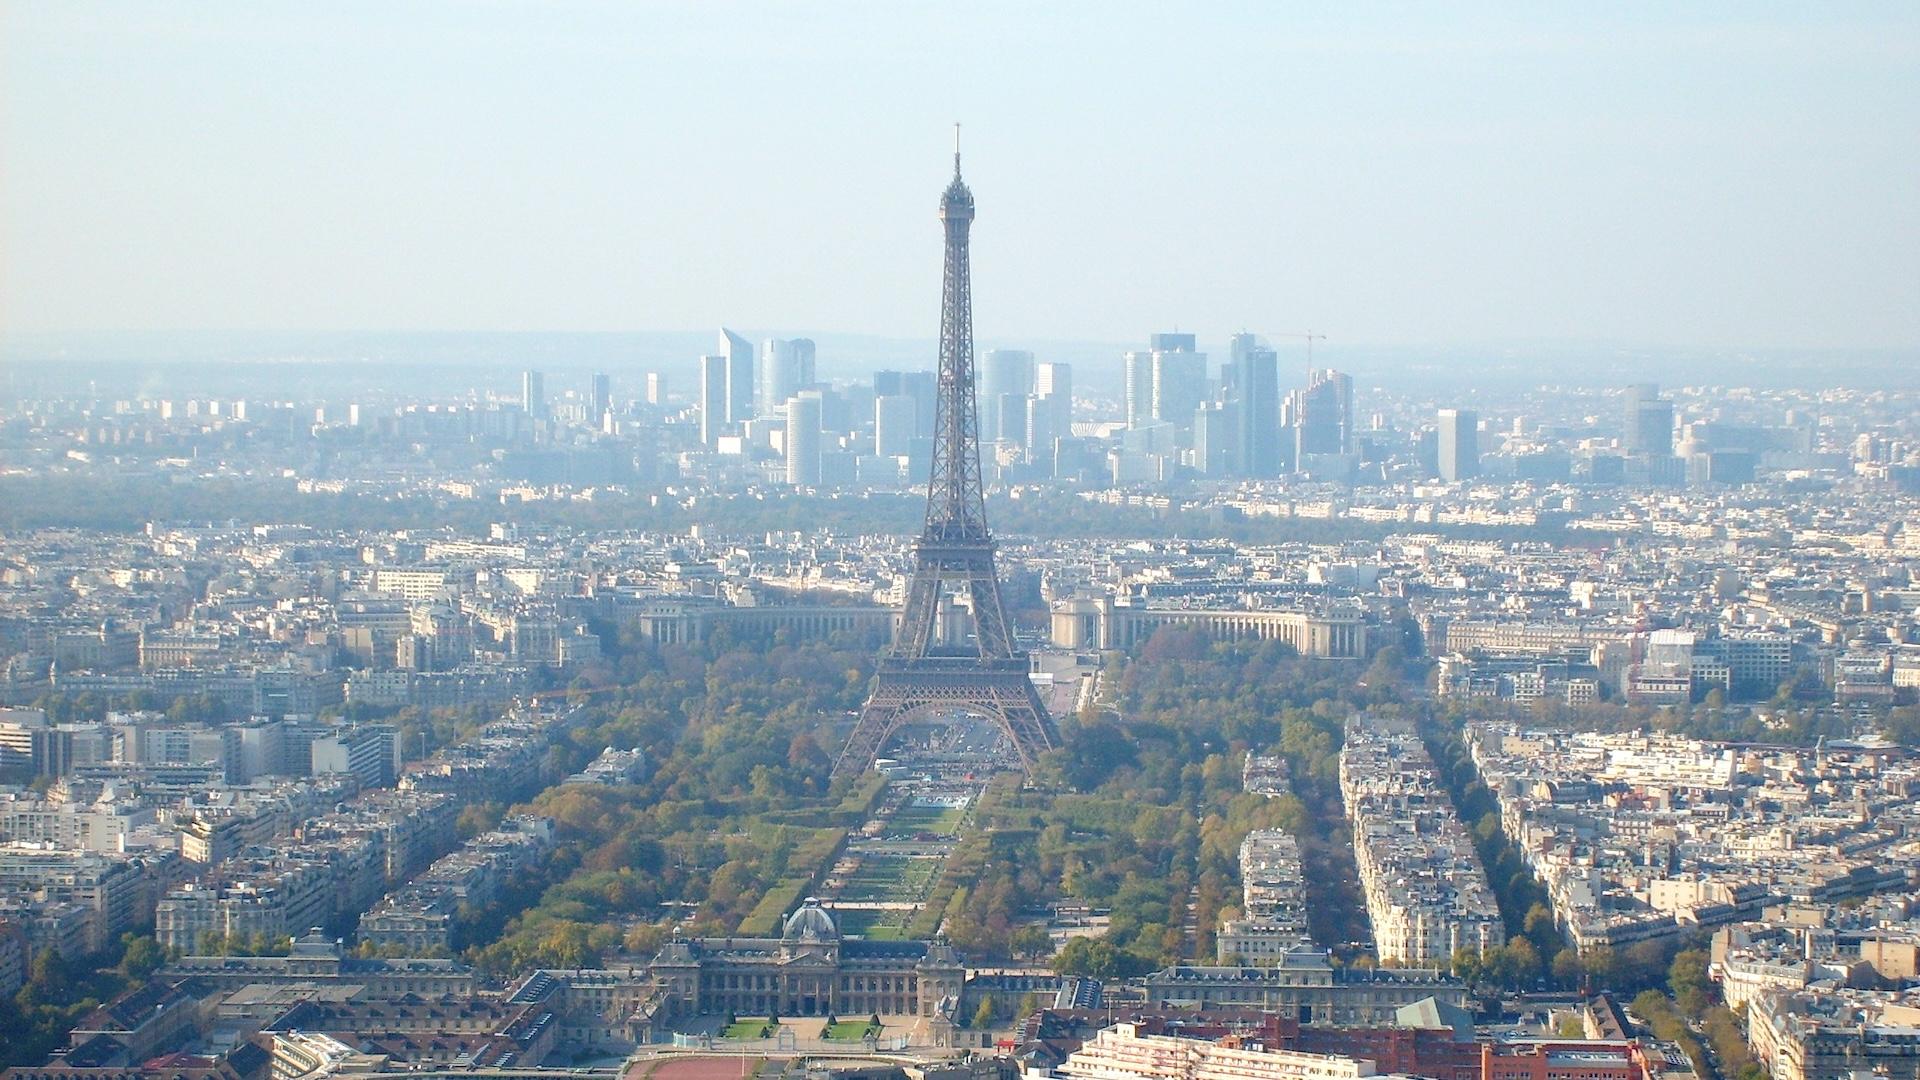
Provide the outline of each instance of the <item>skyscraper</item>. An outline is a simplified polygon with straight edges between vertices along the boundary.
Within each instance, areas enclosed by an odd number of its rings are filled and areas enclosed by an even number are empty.
[[[1334,455],[1352,452],[1353,405],[1351,376],[1329,369],[1318,369],[1310,372],[1308,386],[1299,392],[1295,415],[1297,444],[1296,465],[1308,455]]]
[[[1004,393],[997,395],[992,407],[992,414],[998,429],[990,431],[983,426],[981,434],[983,440],[997,443],[1004,442],[1025,446],[1027,406],[1032,397],[1028,394]],[[983,399],[981,406],[984,417],[987,409],[987,403]]]
[[[1153,415],[1153,397],[1152,386],[1153,354],[1149,351],[1129,351],[1123,356],[1124,372],[1124,418],[1129,428],[1140,428],[1151,422]]]
[[[1061,437],[1069,435],[1072,417],[1073,378],[1071,365],[1063,362],[1044,362],[1036,365],[1033,392],[1037,397],[1046,401],[1053,414],[1053,425]]]
[[[1672,401],[1660,398],[1656,383],[1631,384],[1624,392],[1624,430],[1622,446],[1628,453],[1670,458],[1674,452],[1673,435],[1674,417]]]
[[[815,392],[804,392],[786,401],[784,442],[786,478],[788,484],[798,486],[817,486],[820,482],[822,397]]]
[[[743,424],[754,417],[754,397],[755,359],[753,347],[744,337],[722,327],[719,339],[719,348],[726,361],[725,419],[727,424],[738,425]]]
[[[1226,400],[1236,399],[1241,380],[1241,371],[1245,355],[1261,347],[1259,336],[1251,333],[1241,332],[1230,336],[1227,357],[1220,368],[1220,379],[1221,399]]]
[[[1231,470],[1237,457],[1237,435],[1239,403],[1204,402],[1197,408],[1193,423],[1193,446],[1192,465],[1200,473],[1210,476],[1224,476]]]
[[[816,364],[816,345],[812,339],[804,338],[791,339],[799,378],[803,389],[815,385],[817,381]]]
[[[665,374],[658,372],[649,372],[646,376],[646,400],[649,405],[665,405],[667,397],[667,384]]]
[[[610,376],[603,372],[597,372],[592,375],[590,397],[588,409],[588,419],[591,424],[598,426],[612,407],[610,387]]]
[[[728,427],[730,361],[726,355],[708,355],[700,358],[700,438],[703,445],[709,448],[716,446]]]
[[[1056,440],[1066,433],[1057,424],[1058,413],[1051,399],[1031,395],[1023,399],[1025,419],[1020,441],[1029,461],[1042,464],[1050,475]]]
[[[523,411],[530,417],[540,418],[546,416],[546,408],[543,373],[537,370],[523,370],[521,402]]]
[[[1197,409],[1206,396],[1207,375],[1206,356],[1193,350],[1194,336],[1189,334],[1155,334],[1152,339],[1156,345],[1152,352],[1153,418],[1185,428],[1191,427]]]
[[[987,352],[981,367],[979,389],[982,438],[988,441],[1010,440],[1019,441],[1023,438],[1025,426],[1024,398],[1033,392],[1035,359],[1031,351],[1000,349]],[[1009,397],[1020,403],[1010,412],[1004,405]]]
[[[931,438],[935,432],[938,389],[936,372],[930,371],[913,371],[902,374],[902,391],[914,399],[916,406],[916,425],[919,438]]]
[[[1238,470],[1248,477],[1269,478],[1279,475],[1282,463],[1278,363],[1276,350],[1261,344],[1253,334],[1238,334],[1230,340],[1225,395],[1238,405],[1232,416],[1237,435],[1235,449]]]
[[[874,399],[875,455],[886,457],[902,457],[910,454],[913,440],[919,435],[916,403],[911,396],[896,393],[878,396]]]
[[[758,373],[758,400],[762,411],[767,415],[776,415],[787,400],[815,382],[815,343],[805,338],[787,339],[769,338],[762,342]]]
[[[1441,478],[1451,483],[1477,476],[1479,469],[1479,456],[1477,434],[1477,414],[1471,410],[1444,408],[1437,412],[1437,464]]]

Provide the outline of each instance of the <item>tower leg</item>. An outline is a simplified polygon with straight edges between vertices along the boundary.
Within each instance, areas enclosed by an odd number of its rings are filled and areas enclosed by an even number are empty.
[[[1017,666],[1003,661],[993,669],[964,671],[923,670],[912,661],[884,662],[875,686],[832,772],[832,779],[857,775],[870,767],[899,726],[916,714],[939,709],[978,713],[989,717],[1012,742],[1024,773],[1031,774],[1039,756],[1059,745],[1057,730],[1026,673],[1023,659]]]

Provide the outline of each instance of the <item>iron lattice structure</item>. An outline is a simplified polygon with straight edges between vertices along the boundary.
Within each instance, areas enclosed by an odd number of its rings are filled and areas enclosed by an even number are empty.
[[[1010,738],[1026,771],[1031,772],[1037,755],[1059,744],[1056,730],[1028,674],[1028,657],[1017,645],[1006,615],[995,568],[995,546],[986,521],[978,440],[970,291],[969,234],[975,211],[973,196],[961,178],[959,152],[955,151],[953,180],[944,192],[939,214],[944,226],[945,250],[934,440],[924,529],[917,543],[905,608],[891,648],[880,660],[874,685],[852,734],[832,772],[836,778],[868,769],[894,731],[913,715],[942,710],[981,713],[993,719]],[[939,632],[944,598],[950,590],[965,595],[974,631],[972,644],[943,642]]]

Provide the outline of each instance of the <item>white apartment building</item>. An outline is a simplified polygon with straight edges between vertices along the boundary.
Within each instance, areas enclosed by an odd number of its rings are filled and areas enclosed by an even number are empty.
[[[1227,1041],[1218,1043],[1139,1033],[1135,1024],[1119,1023],[1105,1029],[1068,1057],[1057,1073],[1073,1080],[1355,1080],[1376,1075],[1376,1065],[1368,1060],[1274,1050]]]

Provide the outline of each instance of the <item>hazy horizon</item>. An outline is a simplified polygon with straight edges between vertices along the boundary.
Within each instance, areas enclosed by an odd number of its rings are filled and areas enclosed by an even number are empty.
[[[510,396],[518,392],[518,372],[529,367],[546,371],[552,391],[583,388],[590,372],[605,371],[631,390],[649,370],[665,373],[674,392],[692,393],[699,355],[714,351],[716,331],[128,331],[0,335],[0,386],[21,397],[70,391],[94,379],[143,392],[218,396],[236,373],[258,380],[279,369],[311,369],[310,390],[373,373],[441,394],[488,388]],[[1920,388],[1920,352],[1910,349],[1678,349],[1608,342],[1438,345],[1367,345],[1319,341],[1313,353],[1313,366],[1345,370],[1360,383],[1465,395],[1477,387],[1567,386],[1605,389],[1645,380],[1671,386],[1900,389]],[[818,346],[818,371],[824,381],[857,382],[884,368],[931,369],[937,360],[934,337],[905,337],[732,326],[755,342],[766,336],[813,336]],[[1081,393],[1118,395],[1122,380],[1122,352],[1145,343],[1006,338],[983,334],[976,347],[1031,349],[1039,359],[1072,363]],[[1307,358],[1303,340],[1272,336],[1287,384],[1304,380]],[[1227,333],[1199,333],[1198,345],[1215,367],[1225,360]]]
[[[980,201],[974,248],[975,320],[983,341],[1131,343],[1175,325],[1217,337],[1245,327],[1281,342],[1312,328],[1329,347],[1554,348],[1608,341],[1634,349],[1914,349],[1920,321],[1920,9],[1894,4],[1811,10],[1745,5],[1557,11],[1489,5],[1363,13],[1234,5],[921,8],[885,5],[242,5],[44,6],[6,2],[0,18],[0,337],[97,332],[209,327],[224,333],[636,332],[634,327],[782,326],[931,341],[940,283],[935,198],[950,173],[951,121],[963,120],[966,174]]]

